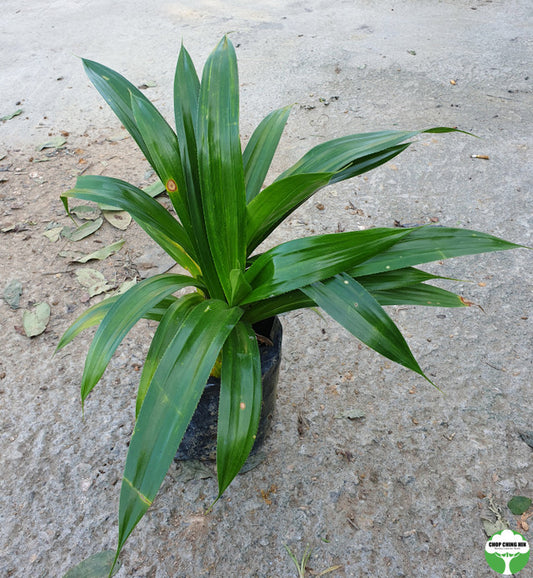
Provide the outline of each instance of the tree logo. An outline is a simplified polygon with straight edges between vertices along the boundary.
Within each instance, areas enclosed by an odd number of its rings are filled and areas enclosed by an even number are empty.
[[[507,529],[499,533],[493,535],[487,542],[485,548],[485,555],[487,562],[492,569],[500,574],[511,576],[524,568],[529,559],[530,551],[528,542],[519,534],[511,530]]]

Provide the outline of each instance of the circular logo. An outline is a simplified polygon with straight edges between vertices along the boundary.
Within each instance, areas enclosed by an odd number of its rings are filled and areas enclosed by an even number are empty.
[[[485,548],[485,557],[490,567],[499,574],[506,575],[513,575],[523,569],[529,560],[530,551],[528,542],[519,534],[511,530],[507,529],[499,533],[493,535],[487,542]]]

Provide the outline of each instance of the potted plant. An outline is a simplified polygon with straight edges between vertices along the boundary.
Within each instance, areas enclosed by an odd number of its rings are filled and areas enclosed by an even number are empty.
[[[87,309],[64,334],[57,348],[62,348],[84,329],[99,324],[86,358],[81,387],[82,404],[101,377],[113,353],[128,331],[143,317],[160,321],[142,371],[136,406],[136,422],[128,452],[120,496],[118,543],[115,562],[126,540],[152,502],[177,451],[212,370],[221,365],[217,452],[218,500],[242,467],[253,445],[262,405],[260,354],[254,324],[296,308],[318,306],[375,351],[427,378],[383,305],[406,304],[460,307],[470,304],[452,292],[424,283],[440,277],[416,269],[416,265],[446,258],[513,248],[518,246],[481,232],[445,227],[379,228],[294,239],[260,253],[256,249],[287,216],[322,187],[359,175],[392,159],[407,148],[416,134],[453,132],[453,128],[435,128],[423,131],[385,131],[345,136],[316,146],[263,189],[263,184],[291,107],[273,111],[257,126],[243,152],[239,132],[239,86],[235,50],[225,36],[207,59],[201,81],[184,46],[180,51],[174,83],[175,132],[141,91],[117,73],[93,61],[82,61],[88,76],[144,153],[170,197],[176,217],[143,191],[122,180],[101,176],[79,176],[75,188],[61,195],[67,211],[70,197],[102,203],[124,209],[188,274],[160,274],[138,283],[121,296],[111,297]],[[188,286],[195,291],[178,297],[173,294]]]

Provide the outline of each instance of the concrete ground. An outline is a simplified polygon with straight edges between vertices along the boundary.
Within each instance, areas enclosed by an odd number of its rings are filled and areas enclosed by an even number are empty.
[[[170,120],[175,60],[182,40],[199,68],[222,35],[229,32],[239,60],[243,141],[270,110],[296,102],[272,170],[276,175],[316,143],[345,134],[391,128],[414,129],[446,125],[474,132],[480,139],[459,135],[428,135],[401,156],[367,176],[324,190],[303,206],[276,233],[274,242],[314,233],[428,222],[478,229],[531,247],[532,14],[529,0],[393,0],[260,2],[206,0],[166,1],[3,0],[0,24],[0,117],[11,117],[0,122],[0,286],[19,279],[24,290],[17,311],[0,301],[0,576],[60,576],[89,555],[115,547],[120,479],[133,423],[136,382],[154,327],[147,322],[125,340],[81,416],[78,388],[88,340],[82,337],[52,359],[60,335],[87,306],[88,296],[59,252],[75,248],[87,253],[122,237],[127,243],[118,255],[92,266],[115,284],[160,263],[149,239],[133,224],[124,233],[107,224],[78,246],[42,236],[51,222],[67,223],[58,197],[83,170],[147,184],[149,168],[84,75],[78,56],[108,64],[140,86]],[[274,430],[266,445],[264,462],[236,480],[209,516],[203,511],[216,495],[216,480],[173,465],[155,502],[124,548],[119,577],[297,577],[285,545],[300,559],[308,544],[312,551],[305,576],[478,577],[492,574],[485,561],[486,520],[504,522],[532,542],[527,516],[513,516],[505,504],[514,495],[533,496],[532,467],[531,253],[525,249],[432,265],[426,268],[461,281],[451,287],[483,307],[457,310],[394,308],[390,310],[422,366],[444,392],[366,349],[328,319],[307,311],[284,316],[285,341]],[[31,339],[22,334],[22,312],[41,300],[52,305],[46,332]],[[35,150],[49,139],[63,136],[63,148]],[[365,415],[357,420],[344,417],[348,409]]]

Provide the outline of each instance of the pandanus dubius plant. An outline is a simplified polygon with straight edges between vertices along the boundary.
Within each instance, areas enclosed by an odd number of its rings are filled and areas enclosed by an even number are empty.
[[[127,211],[146,233],[189,274],[160,274],[139,282],[122,295],[110,297],[86,310],[64,334],[57,348],[62,348],[85,328],[99,324],[86,358],[81,387],[82,404],[100,379],[120,341],[142,317],[159,322],[144,364],[137,395],[135,426],[129,446],[120,494],[118,543],[115,562],[126,540],[156,496],[217,360],[222,360],[216,460],[219,498],[241,469],[253,445],[261,408],[261,372],[257,338],[251,324],[298,308],[319,307],[370,348],[426,378],[401,334],[382,306],[402,304],[461,308],[469,303],[454,293],[425,282],[440,278],[418,269],[416,265],[453,257],[514,248],[516,244],[479,232],[449,227],[377,228],[297,238],[261,252],[256,249],[292,212],[321,188],[359,175],[389,161],[410,146],[410,139],[421,133],[445,133],[457,130],[443,127],[419,131],[381,131],[344,136],[316,146],[265,187],[264,182],[290,111],[290,106],[272,112],[258,125],[243,150],[239,130],[239,85],[235,49],[225,36],[207,59],[200,81],[188,52],[182,47],[178,58],[174,86],[175,131],[140,90],[116,72],[93,61],[82,60],[88,76],[141,149],[170,198],[175,214],[171,213],[147,193],[123,180],[102,176],[79,176],[75,187],[62,195],[67,211],[70,197],[105,204]],[[195,290],[180,296],[175,294],[188,286]]]

